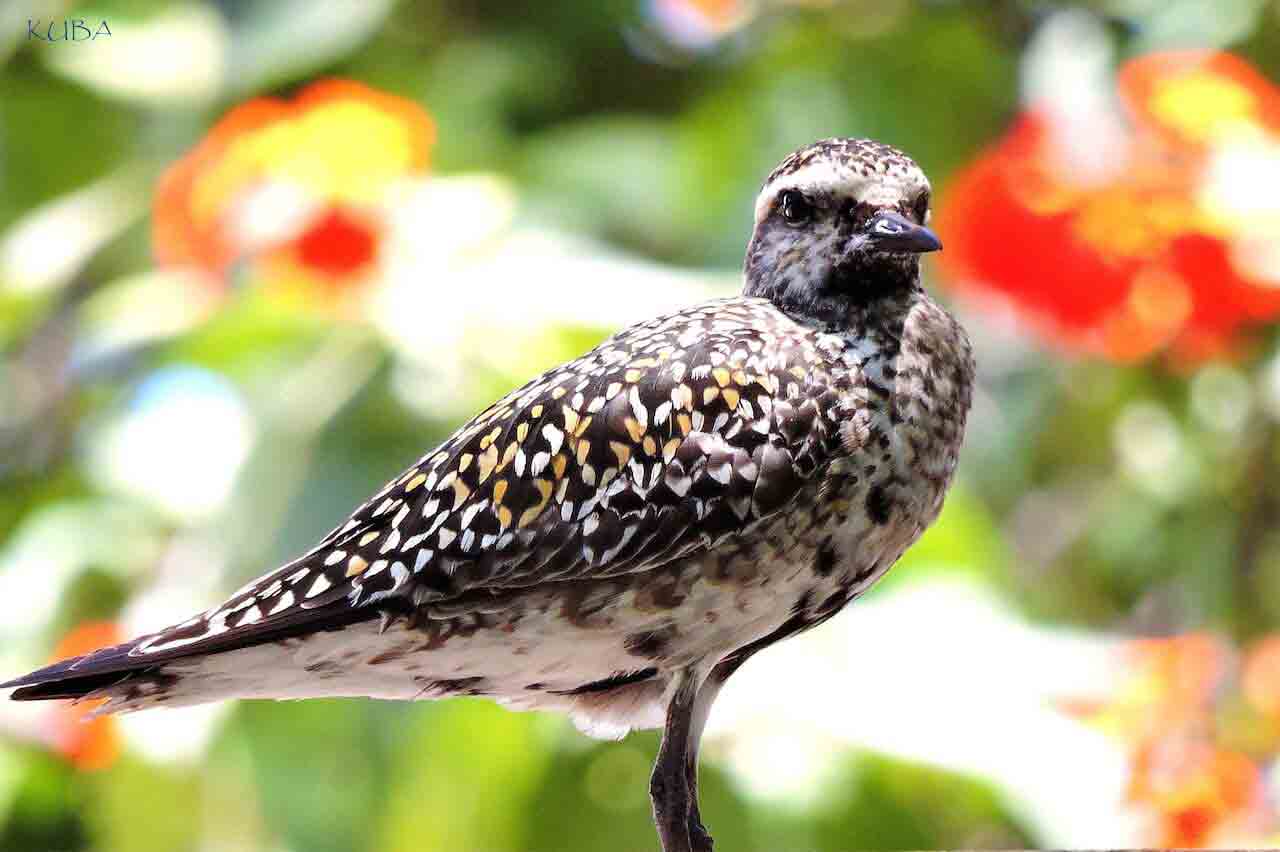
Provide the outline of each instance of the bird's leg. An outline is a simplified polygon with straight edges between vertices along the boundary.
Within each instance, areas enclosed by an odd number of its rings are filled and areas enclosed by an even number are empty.
[[[713,675],[706,680],[698,690],[691,712],[689,739],[689,746],[686,757],[685,771],[689,790],[690,808],[687,823],[692,849],[696,852],[711,852],[713,845],[711,836],[701,821],[698,797],[698,766],[700,741],[711,706],[724,683]]]
[[[720,661],[698,688],[695,696],[687,711],[687,727],[684,733],[686,742],[684,770],[688,805],[686,830],[689,846],[668,846],[666,836],[662,834],[662,824],[659,818],[659,831],[663,839],[663,851],[670,852],[674,849],[690,849],[694,852],[712,852],[714,842],[701,820],[698,799],[697,777],[700,740],[712,705],[726,681],[749,657],[769,643],[762,641],[741,648]],[[678,688],[668,712],[667,724],[658,763],[655,767],[655,780],[662,763],[663,757],[680,693]],[[655,819],[659,811],[656,795],[654,799]]]
[[[756,652],[801,630],[803,626],[788,622],[772,633],[744,645],[721,659],[705,676],[697,669],[683,669],[676,675],[676,686],[669,704],[662,742],[651,780],[651,796],[655,818],[664,852],[712,852],[712,839],[701,822],[697,798],[697,763],[700,740],[711,706],[724,684]]]
[[[697,742],[706,713],[698,713],[698,696],[705,677],[705,670],[685,669],[676,674],[675,687],[669,703],[662,740],[651,778],[650,791],[654,817],[663,852],[700,852],[711,847],[704,829],[699,833],[707,839],[705,845],[694,847],[690,828],[696,821],[696,766]]]

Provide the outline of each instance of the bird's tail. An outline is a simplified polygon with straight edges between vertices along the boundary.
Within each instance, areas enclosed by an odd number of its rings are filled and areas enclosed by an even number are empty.
[[[13,700],[107,698],[106,713],[162,703],[196,703],[228,697],[271,696],[268,688],[284,669],[284,683],[296,663],[315,665],[312,652],[299,651],[300,638],[345,633],[359,624],[377,626],[395,604],[389,601],[373,605],[356,605],[359,578],[345,577],[340,566],[326,564],[313,552],[247,585],[219,606],[158,632],[50,665],[0,685],[0,689],[14,688]],[[305,643],[325,653],[332,642]]]
[[[420,688],[398,668],[352,664],[370,658],[386,641],[375,617],[301,637],[279,637],[214,652],[196,652],[159,661],[131,656],[140,647],[145,647],[146,638],[103,649],[84,656],[61,661],[4,684],[0,688],[14,688],[13,700],[105,699],[96,713],[128,712],[157,706],[176,707],[234,698],[284,699],[362,695],[390,698],[415,698]]]
[[[303,652],[301,636],[330,635],[350,643],[353,633],[377,633],[379,613],[375,610],[350,609],[340,618],[332,618],[318,631],[311,624],[277,625],[275,630],[246,631],[184,645],[174,638],[185,628],[181,625],[54,663],[1,684],[0,689],[14,689],[10,699],[21,701],[107,698],[100,712],[128,711],[156,705],[177,706],[237,697],[299,697],[295,680],[315,679],[320,657],[333,651],[334,642],[306,642],[307,650]]]

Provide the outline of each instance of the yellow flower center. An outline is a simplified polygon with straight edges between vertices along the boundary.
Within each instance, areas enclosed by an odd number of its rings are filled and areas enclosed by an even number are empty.
[[[247,186],[263,180],[277,180],[299,185],[317,197],[341,204],[359,205],[373,202],[381,196],[389,182],[413,169],[414,151],[410,131],[401,120],[369,104],[353,100],[342,100],[316,107],[294,117],[280,120],[233,139],[215,166],[202,176],[193,191],[192,208],[194,219],[203,224],[212,221]]]
[[[1149,107],[1153,115],[1164,125],[1193,141],[1204,143],[1217,142],[1254,125],[1257,103],[1254,95],[1236,82],[1210,73],[1199,72],[1184,75],[1161,81],[1151,96]]]

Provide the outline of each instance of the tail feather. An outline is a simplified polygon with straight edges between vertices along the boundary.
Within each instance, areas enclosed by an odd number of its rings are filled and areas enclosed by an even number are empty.
[[[133,643],[125,643],[80,656],[61,661],[7,682],[0,684],[0,689],[17,687],[10,697],[14,701],[25,701],[81,698],[96,690],[119,682],[144,670],[139,667],[119,669],[111,668],[109,663],[104,663],[105,669],[99,669],[89,661],[97,655],[126,654]],[[89,665],[88,671],[78,671],[75,667]]]
[[[233,651],[323,631],[340,630],[355,623],[379,618],[382,610],[372,607],[331,610],[320,624],[314,617],[282,620],[271,624],[256,625],[261,629],[234,630],[187,645],[152,651],[148,649],[167,641],[185,628],[179,625],[123,643],[57,662],[1,684],[0,689],[16,689],[9,698],[19,701],[77,699],[129,681],[156,681],[165,678],[160,669],[165,664]]]
[[[69,699],[74,700],[84,698],[95,692],[120,683],[131,677],[133,673],[90,676],[64,681],[37,684],[17,689],[9,696],[16,701],[32,701]]]
[[[0,684],[0,689],[17,688],[10,697],[14,700],[39,700],[61,698],[78,698],[93,690],[118,681],[145,668],[153,667],[158,660],[142,661],[128,658],[130,653],[144,638],[103,648],[89,653],[59,661],[19,677]]]
[[[16,700],[75,699],[128,680],[140,683],[162,680],[160,666],[327,631],[340,630],[363,621],[381,618],[384,613],[406,614],[412,609],[408,598],[387,593],[407,576],[407,570],[388,569],[347,576],[345,565],[324,558],[318,549],[246,585],[220,606],[158,632],[57,663],[1,684],[0,689],[18,688],[10,697]],[[347,538],[363,533],[363,528],[354,528],[345,534]]]

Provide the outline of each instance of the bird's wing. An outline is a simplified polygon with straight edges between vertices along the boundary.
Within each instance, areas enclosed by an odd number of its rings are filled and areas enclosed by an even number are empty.
[[[191,620],[74,664],[81,672],[122,670],[140,663],[224,650],[323,629],[480,590],[502,592],[548,582],[600,578],[647,570],[742,532],[788,504],[839,445],[836,392],[816,350],[816,338],[760,299],[731,299],[712,302],[631,327],[582,357],[545,374],[495,403],[376,494],[304,557],[246,586],[222,605]]]

